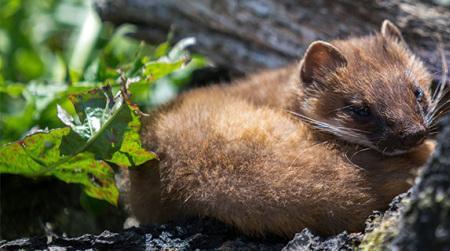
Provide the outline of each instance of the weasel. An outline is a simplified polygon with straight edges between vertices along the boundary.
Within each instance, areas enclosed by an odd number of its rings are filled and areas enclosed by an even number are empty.
[[[434,118],[431,110],[432,104],[428,88],[432,78],[421,61],[409,50],[398,28],[389,21],[384,21],[379,34],[328,42],[316,41],[311,44],[300,62],[281,69],[265,71],[227,85],[219,85],[193,90],[182,94],[174,101],[154,111],[148,119],[144,120],[141,134],[144,146],[158,155],[159,159],[150,162],[145,166],[128,171],[126,198],[132,212],[141,223],[159,223],[184,217],[197,216],[212,217],[234,226],[248,234],[258,235],[270,233],[290,237],[306,227],[322,235],[336,234],[342,231],[361,231],[366,217],[374,210],[383,210],[394,197],[408,189],[417,169],[424,165],[434,148],[433,142],[425,139]]]

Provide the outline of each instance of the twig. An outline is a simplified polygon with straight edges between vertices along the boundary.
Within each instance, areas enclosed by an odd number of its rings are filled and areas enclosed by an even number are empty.
[[[128,81],[127,77],[126,77],[124,72],[120,69],[118,71],[120,74],[120,91],[122,96],[127,103],[138,115],[146,117],[150,116],[150,115],[141,111],[137,105],[131,102],[131,93],[127,90],[129,90],[130,81]]]

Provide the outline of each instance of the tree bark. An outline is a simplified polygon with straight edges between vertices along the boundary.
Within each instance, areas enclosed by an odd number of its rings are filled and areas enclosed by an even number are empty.
[[[411,203],[402,216],[397,235],[392,244],[393,250],[450,250],[450,141],[450,115],[447,115],[443,122],[446,126],[443,130],[438,139],[439,144],[433,156],[430,160],[427,167],[420,176],[414,188],[411,198]]]
[[[193,50],[206,56],[218,65],[227,67],[237,72],[246,73],[265,68],[275,68],[300,58],[309,43],[317,39],[328,40],[354,35],[363,35],[378,31],[382,21],[387,18],[397,24],[403,32],[405,38],[415,53],[422,57],[433,72],[441,72],[441,63],[439,54],[436,49],[440,39],[445,52],[450,53],[450,9],[417,0],[398,0],[380,1],[364,0],[360,1],[342,0],[332,1],[320,0],[316,1],[280,0],[198,0],[194,1],[176,0],[96,0],[96,7],[102,19],[118,25],[125,23],[133,23],[139,28],[135,36],[153,43],[165,40],[168,32],[173,28],[175,40],[190,36],[197,38],[197,44]],[[449,56],[446,61],[450,63]]]

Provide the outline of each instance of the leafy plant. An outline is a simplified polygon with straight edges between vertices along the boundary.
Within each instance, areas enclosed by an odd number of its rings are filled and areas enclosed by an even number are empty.
[[[184,56],[188,55],[183,49],[194,41],[187,39],[172,48],[169,41],[157,46],[149,46],[125,35],[134,31],[134,26],[126,25],[115,29],[109,25],[101,23],[88,1],[78,0],[64,0],[60,1],[48,0],[37,1],[31,0],[10,0],[0,2],[0,13],[2,17],[0,24],[0,132],[0,144],[19,139],[32,127],[45,128],[57,128],[64,125],[56,117],[56,103],[70,110],[67,98],[71,94],[99,87],[107,83],[113,83],[121,74],[116,70],[120,68],[127,78],[134,82],[141,72],[138,72],[145,63],[154,68],[159,64],[173,67],[171,74],[161,78],[148,75],[149,79],[142,78],[135,84],[130,87],[133,94],[132,100],[145,109],[160,103],[175,95],[181,83],[187,82],[192,71],[206,64],[205,58],[190,54],[191,62],[183,67],[179,67]],[[155,83],[149,87],[148,82]],[[173,60],[176,56],[178,61]],[[156,75],[161,74],[155,71]]]
[[[142,148],[139,134],[141,113],[137,105],[144,110],[166,100],[175,94],[179,86],[187,80],[193,70],[206,64],[206,60],[201,57],[189,54],[185,49],[196,41],[192,38],[183,39],[171,48],[169,41],[157,46],[150,46],[125,36],[134,30],[133,26],[124,26],[115,30],[101,23],[92,8],[81,0],[50,1],[12,0],[0,5],[0,10],[5,20],[0,26],[0,118],[0,143],[7,143],[0,147],[0,173],[18,174],[31,177],[52,176],[69,183],[79,183],[88,195],[117,205],[118,191],[115,185],[112,166],[133,167],[155,158],[154,154]],[[31,23],[37,20],[46,20],[46,26],[53,29],[41,31]],[[63,17],[69,12],[77,11],[84,17],[79,20],[68,20]],[[14,25],[19,25],[24,29],[14,34]]]

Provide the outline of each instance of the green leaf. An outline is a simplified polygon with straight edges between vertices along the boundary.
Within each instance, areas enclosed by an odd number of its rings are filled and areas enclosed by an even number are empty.
[[[97,159],[105,160],[123,166],[136,166],[156,157],[153,153],[149,152],[142,148],[139,134],[140,126],[140,122],[138,117],[133,110],[123,99],[122,95],[118,95],[114,98],[109,87],[94,90],[84,94],[70,96],[78,116],[72,116],[59,106],[58,111],[58,115],[62,122],[70,127],[79,135],[78,139],[74,140],[69,144],[65,144],[62,151],[67,154],[72,154],[81,148],[85,151],[93,153]],[[74,135],[69,135],[74,139]]]
[[[84,152],[77,155],[53,171],[53,175],[62,180],[69,183],[78,183],[83,185],[84,191],[87,194],[92,197],[104,200],[114,205],[117,205],[119,192],[115,184],[114,174],[110,166],[104,161],[94,159],[92,154]]]
[[[20,174],[33,177],[40,176],[54,176],[68,183],[77,183],[82,185],[86,194],[96,198],[105,200],[115,205],[117,204],[118,192],[114,180],[114,174],[107,161],[124,167],[140,165],[156,157],[153,153],[149,152],[142,148],[139,134],[140,124],[139,118],[135,113],[134,108],[126,102],[121,91],[113,97],[110,86],[99,89],[95,89],[83,94],[70,96],[77,115],[73,116],[58,105],[58,117],[69,127],[57,129],[47,132],[41,132],[30,135],[20,141],[2,146],[0,150],[0,173]]]
[[[170,46],[169,42],[165,42],[161,44],[155,49],[155,53],[154,53],[156,58],[159,58],[165,56],[168,52],[170,48]]]
[[[93,154],[84,152],[73,156],[67,156],[62,154],[60,150],[62,143],[62,138],[70,134],[71,132],[70,128],[61,128],[45,132],[41,132],[25,137],[23,140],[5,145],[0,148],[0,173],[4,173],[19,174],[32,177],[41,176],[48,176],[52,175],[68,183],[77,183],[83,185],[84,190],[89,195],[96,198],[105,200],[117,206],[118,190],[114,182],[114,174],[110,166],[105,162],[94,158]]]
[[[1,84],[0,82],[0,93],[5,93],[13,97],[17,97],[21,95],[25,88],[26,87],[22,84],[15,83],[13,84]]]
[[[161,78],[173,72],[181,67],[185,61],[186,60],[178,60],[180,61],[170,62],[150,62],[145,65],[144,70],[144,75],[148,76],[151,80],[156,80]]]
[[[138,132],[140,131],[141,123],[139,117],[132,112],[132,120],[128,124],[128,130],[124,133],[123,142],[119,150],[114,153],[110,161],[119,165],[132,167],[140,165],[152,159],[156,158],[155,154],[146,150],[142,147],[140,136]],[[128,110],[130,108],[127,106]]]
[[[25,78],[31,79],[39,77],[43,72],[44,70],[44,64],[42,60],[37,53],[34,52],[30,50],[20,49],[15,53],[14,58],[14,65],[19,72],[20,73],[27,77]]]
[[[89,8],[86,14],[87,15],[82,26],[80,33],[78,36],[78,41],[76,41],[75,45],[70,61],[69,65],[71,69],[71,80],[74,82],[78,82],[79,78],[82,74],[88,61],[89,56],[91,55],[93,50],[95,46],[96,41],[100,33],[101,29],[101,23],[98,16],[92,8]]]
[[[160,57],[157,61],[146,62],[143,74],[153,81],[161,78],[171,73],[181,69],[189,60],[189,55],[185,49],[192,45],[196,43],[195,38],[186,38],[181,40],[169,51],[167,56]],[[157,55],[163,52],[167,53],[167,42],[156,49],[156,52]]]

